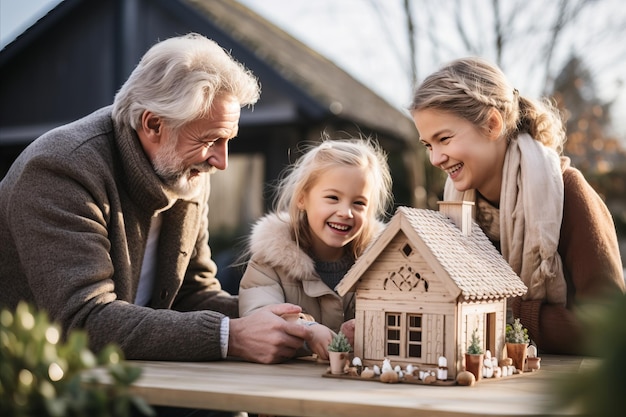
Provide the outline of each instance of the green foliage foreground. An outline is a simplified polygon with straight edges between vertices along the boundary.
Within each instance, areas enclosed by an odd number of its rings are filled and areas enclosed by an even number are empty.
[[[153,409],[141,399],[130,394],[128,387],[140,377],[141,369],[124,364],[122,352],[113,345],[106,347],[97,356],[89,350],[86,332],[78,331],[71,332],[65,343],[61,343],[61,332],[59,326],[51,324],[45,311],[39,311],[25,303],[20,303],[14,312],[7,309],[0,310],[0,416],[71,417],[75,416],[104,417],[128,417],[135,410],[146,415],[154,415]],[[84,371],[97,366],[103,367],[111,384],[101,384],[94,372],[88,377]]]
[[[605,303],[589,304],[582,306],[578,313],[589,329],[587,348],[588,353],[593,357],[588,366],[582,366],[580,370],[562,375],[555,379],[553,386],[556,401],[554,405],[556,409],[563,407],[579,415],[598,417],[622,417],[626,407],[626,398],[625,394],[626,380],[626,326],[623,321],[626,316],[626,296],[620,295]]]

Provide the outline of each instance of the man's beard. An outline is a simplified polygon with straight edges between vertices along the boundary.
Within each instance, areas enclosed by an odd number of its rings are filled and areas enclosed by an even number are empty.
[[[186,167],[183,158],[176,152],[176,146],[178,139],[176,135],[172,135],[164,146],[157,150],[154,158],[153,165],[155,172],[168,188],[174,192],[181,198],[191,198],[197,195],[201,188],[199,184],[201,179],[205,173],[208,174],[214,173],[216,169],[206,161]]]

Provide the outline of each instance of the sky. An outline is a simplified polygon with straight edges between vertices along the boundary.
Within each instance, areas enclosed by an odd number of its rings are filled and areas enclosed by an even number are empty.
[[[406,62],[408,54],[406,42],[397,40],[404,39],[404,21],[401,8],[388,5],[402,2],[386,3],[384,8],[374,0],[238,0],[247,6],[289,32],[298,39],[321,53],[397,108],[404,109],[409,105],[412,87]],[[0,48],[5,46],[62,0],[0,0]],[[622,87],[612,113],[618,135],[626,144],[626,117],[618,117],[626,112],[626,87]],[[532,90],[528,72],[514,73],[512,69],[507,75],[523,94],[533,96],[539,93]],[[615,98],[617,89],[613,84],[603,87],[608,97]],[[616,68],[617,73],[626,74],[626,64],[622,69]],[[434,65],[429,71],[436,70]]]
[[[0,48],[4,46],[29,27],[61,1],[59,0],[0,0]]]

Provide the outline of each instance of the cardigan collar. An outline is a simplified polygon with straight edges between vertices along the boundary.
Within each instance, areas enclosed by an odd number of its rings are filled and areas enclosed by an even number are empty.
[[[180,199],[176,193],[167,187],[157,175],[149,159],[142,146],[136,131],[128,125],[119,125],[112,119],[114,130],[114,136],[124,176],[123,180],[128,191],[130,198],[137,204],[151,211],[160,212],[168,209]],[[199,195],[184,200],[194,202],[199,202]]]

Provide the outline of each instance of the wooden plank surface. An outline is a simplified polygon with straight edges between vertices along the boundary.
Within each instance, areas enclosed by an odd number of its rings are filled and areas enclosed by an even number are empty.
[[[530,416],[547,415],[548,406],[553,402],[549,387],[553,382],[552,378],[565,372],[574,372],[590,360],[576,357],[543,356],[540,371],[509,379],[482,381],[472,387],[456,386],[428,386],[400,383],[396,384],[323,377],[328,365],[310,360],[295,360],[284,364],[265,365],[234,361],[195,363],[147,361],[129,361],[143,369],[142,378],[132,387],[132,392],[143,397],[151,404],[220,410],[228,410],[288,416],[346,416],[380,416],[389,417],[402,416],[427,417],[492,416]],[[572,411],[562,410],[552,415],[573,415]],[[93,370],[97,375],[102,370]]]

